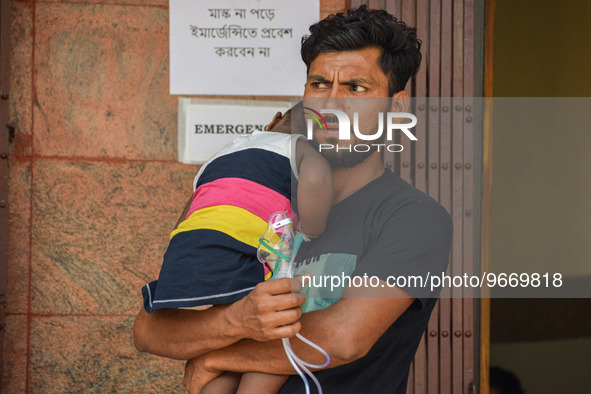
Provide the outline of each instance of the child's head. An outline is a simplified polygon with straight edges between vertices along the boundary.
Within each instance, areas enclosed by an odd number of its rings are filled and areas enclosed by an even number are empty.
[[[280,133],[291,134],[293,131],[294,126],[291,122],[296,120],[296,114],[300,114],[303,120],[303,114],[302,109],[303,107],[302,102],[300,102],[288,110],[282,115],[279,111],[275,116],[271,122],[267,127],[267,130]],[[305,130],[302,126],[295,129],[301,130]]]

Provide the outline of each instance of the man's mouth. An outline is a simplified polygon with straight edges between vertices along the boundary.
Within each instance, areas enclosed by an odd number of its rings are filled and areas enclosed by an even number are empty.
[[[330,137],[337,137],[339,132],[339,127],[338,122],[336,123],[328,123],[327,121],[327,127],[328,127],[325,132],[326,135]]]

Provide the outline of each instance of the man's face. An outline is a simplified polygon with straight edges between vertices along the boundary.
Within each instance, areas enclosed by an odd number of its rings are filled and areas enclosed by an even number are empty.
[[[325,53],[320,53],[311,63],[305,88],[304,97],[388,97],[388,78],[381,69],[378,63],[382,51],[378,48],[371,47],[355,51],[349,51]]]
[[[388,98],[388,78],[379,65],[378,61],[382,50],[373,47],[355,51],[320,53],[310,66],[304,94],[304,105],[316,109],[337,109],[347,113],[353,125],[353,113],[357,112],[359,116],[359,131],[364,134],[374,134],[378,128],[379,111],[385,113],[390,110],[391,102]],[[344,147],[361,143],[368,143],[359,139],[352,133],[352,140],[338,141],[338,135],[339,125],[335,115],[329,114],[324,114],[328,129],[320,130],[316,125],[312,142],[317,148],[320,144],[330,144],[334,146]],[[373,150],[365,153],[357,152],[351,152],[342,149],[338,152],[334,150],[322,150],[321,152],[334,168],[350,168],[362,162],[373,153]],[[371,141],[370,143],[378,143],[381,141]]]

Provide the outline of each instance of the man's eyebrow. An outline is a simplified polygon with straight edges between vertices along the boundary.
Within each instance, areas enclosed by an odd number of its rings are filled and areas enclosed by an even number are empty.
[[[362,78],[354,78],[352,79],[351,79],[341,82],[342,85],[354,85],[369,84],[373,84],[373,81]]]
[[[322,83],[329,83],[332,81],[330,81],[326,78],[324,76],[318,75],[310,75],[308,78],[309,81],[312,80]]]

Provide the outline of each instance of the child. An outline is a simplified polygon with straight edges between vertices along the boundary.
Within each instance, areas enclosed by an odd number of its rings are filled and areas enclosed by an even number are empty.
[[[256,132],[251,135],[239,137],[202,166],[194,181],[194,195],[188,214],[173,232],[163,262],[158,281],[151,282],[142,288],[145,309],[149,314],[154,309],[171,308],[205,309],[212,305],[235,302],[248,294],[256,284],[272,276],[269,267],[262,265],[257,258],[258,241],[266,230],[268,217],[276,211],[292,212],[291,200],[296,201],[299,220],[296,228],[308,236],[319,236],[324,230],[332,199],[332,179],[329,165],[301,136],[277,132]],[[274,393],[278,391],[287,377],[255,373],[248,373],[243,375],[226,373],[206,386],[202,393],[226,393],[241,392]],[[285,130],[285,123],[289,121],[289,111],[278,126]],[[297,193],[292,197],[292,186],[297,180]]]

